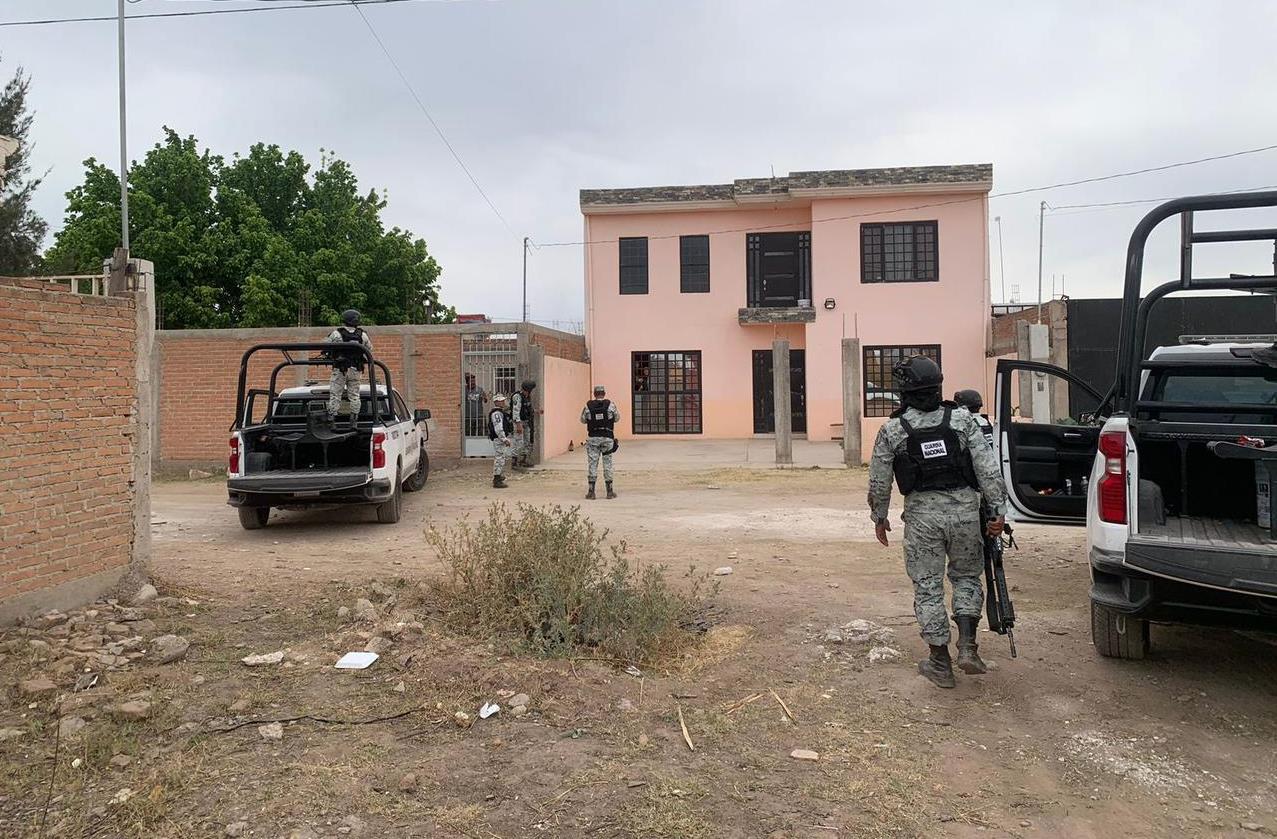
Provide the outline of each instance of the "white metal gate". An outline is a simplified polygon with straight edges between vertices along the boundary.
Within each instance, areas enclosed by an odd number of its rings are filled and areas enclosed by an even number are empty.
[[[467,457],[492,457],[494,452],[487,430],[487,414],[492,408],[492,397],[500,393],[509,398],[517,387],[517,335],[513,333],[472,333],[462,335],[462,379],[460,383],[463,412],[463,455]]]

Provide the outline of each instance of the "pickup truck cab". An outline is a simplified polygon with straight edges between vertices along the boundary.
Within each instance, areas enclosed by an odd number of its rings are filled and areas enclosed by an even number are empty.
[[[360,388],[361,408],[354,422],[329,423],[325,417],[329,386],[315,382],[278,389],[279,371],[293,365],[324,365],[324,358],[297,358],[292,354],[322,348],[322,344],[261,345],[247,351],[242,364],[236,419],[231,430],[227,476],[228,503],[237,509],[244,529],[259,529],[267,525],[271,507],[292,509],[339,504],[374,505],[379,523],[396,523],[401,516],[403,492],[421,490],[429,477],[429,410],[410,411],[399,393],[392,388],[388,369],[369,355],[369,369],[381,371]],[[280,350],[286,359],[274,368],[269,389],[245,390],[249,356],[263,350]]]
[[[1091,575],[1092,640],[1102,656],[1142,659],[1150,649],[1150,621],[1277,630],[1277,522],[1273,522],[1269,471],[1264,460],[1226,455],[1238,440],[1259,446],[1277,444],[1277,370],[1254,352],[1274,346],[1275,336],[1182,336],[1179,345],[1158,347],[1143,358],[1148,316],[1157,300],[1175,291],[1210,289],[1277,291],[1277,276],[1192,279],[1192,244],[1203,242],[1277,240],[1277,230],[1192,232],[1195,211],[1277,205],[1277,191],[1239,196],[1209,196],[1173,200],[1151,212],[1132,236],[1114,387],[1104,395],[1059,367],[1035,362],[1004,360],[997,363],[997,448],[1009,494],[1008,519],[1023,523],[1085,526]],[[1184,238],[1181,280],[1160,286],[1140,298],[1140,274],[1146,236],[1159,221],[1180,214]],[[1273,306],[1272,297],[1256,297],[1256,305]]]

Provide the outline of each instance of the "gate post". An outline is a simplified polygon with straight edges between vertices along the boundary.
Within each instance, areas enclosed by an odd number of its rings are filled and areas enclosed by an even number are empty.
[[[843,402],[843,434],[844,464],[849,467],[859,466],[862,462],[861,400],[861,362],[860,343],[858,338],[843,338],[842,343]]]
[[[773,376],[775,439],[775,460],[778,465],[792,465],[792,424],[790,346],[788,339],[778,339],[773,341]]]

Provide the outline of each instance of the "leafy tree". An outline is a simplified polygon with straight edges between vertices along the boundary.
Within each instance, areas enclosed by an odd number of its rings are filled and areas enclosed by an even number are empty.
[[[40,265],[39,249],[47,229],[47,223],[31,209],[31,200],[42,179],[29,177],[32,147],[28,138],[33,119],[26,102],[30,78],[20,66],[0,92],[0,134],[18,140],[19,147],[5,162],[0,180],[0,274],[25,275],[33,273]]]
[[[387,204],[376,191],[361,194],[355,174],[344,161],[325,155],[314,173],[300,154],[260,143],[229,161],[200,149],[196,140],[166,128],[164,142],[156,144],[130,172],[130,223],[133,254],[154,261],[164,327],[195,328],[336,324],[343,309],[358,307],[370,324],[448,322],[455,318],[455,310],[439,305],[438,294],[439,267],[422,240],[398,228],[386,230],[379,215]],[[46,256],[47,263],[63,271],[92,270],[115,245],[119,221],[118,180],[108,168],[89,159],[84,182],[68,193],[67,221]]]

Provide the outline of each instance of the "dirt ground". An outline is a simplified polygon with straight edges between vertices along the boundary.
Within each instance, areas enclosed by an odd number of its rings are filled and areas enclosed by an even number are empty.
[[[504,493],[491,490],[483,462],[437,470],[423,492],[407,496],[403,521],[377,526],[369,509],[275,513],[265,531],[242,531],[218,481],[163,483],[154,492],[155,577],[162,599],[147,614],[157,633],[179,633],[192,643],[185,659],[164,666],[138,662],[103,675],[102,702],[142,696],[156,709],[145,719],[125,722],[87,708],[83,731],[60,738],[50,701],[29,702],[10,688],[0,713],[0,786],[0,834],[58,836],[681,837],[1077,837],[1250,836],[1277,833],[1277,653],[1272,640],[1221,631],[1154,627],[1154,655],[1144,663],[1101,660],[1090,645],[1085,555],[1080,531],[1022,529],[1006,563],[1018,614],[1019,659],[1010,659],[1004,637],[982,634],[982,652],[996,669],[941,692],[916,674],[925,647],[916,634],[899,545],[877,546],[863,510],[865,473],[826,470],[621,474],[616,501],[583,502],[581,475],[548,471],[516,476]],[[642,563],[734,569],[721,583],[713,629],[680,661],[643,662],[634,676],[612,661],[536,659],[485,639],[450,637],[416,597],[418,582],[442,571],[421,534],[482,510],[496,497],[507,503],[581,505]],[[395,646],[366,672],[335,671],[336,656],[365,645],[374,627],[337,616],[359,597],[369,597],[396,626]],[[5,633],[0,672],[7,685],[49,672],[49,663],[27,648],[30,630]],[[529,711],[457,725],[453,715],[526,693]],[[888,628],[873,644],[855,643],[843,624],[864,619]],[[241,656],[285,650],[283,664],[246,668]],[[282,739],[268,741],[257,729],[268,720],[284,720]],[[896,648],[902,658],[870,663],[873,645]],[[795,748],[820,753],[815,762],[792,759]],[[695,750],[681,736],[680,712]]]

